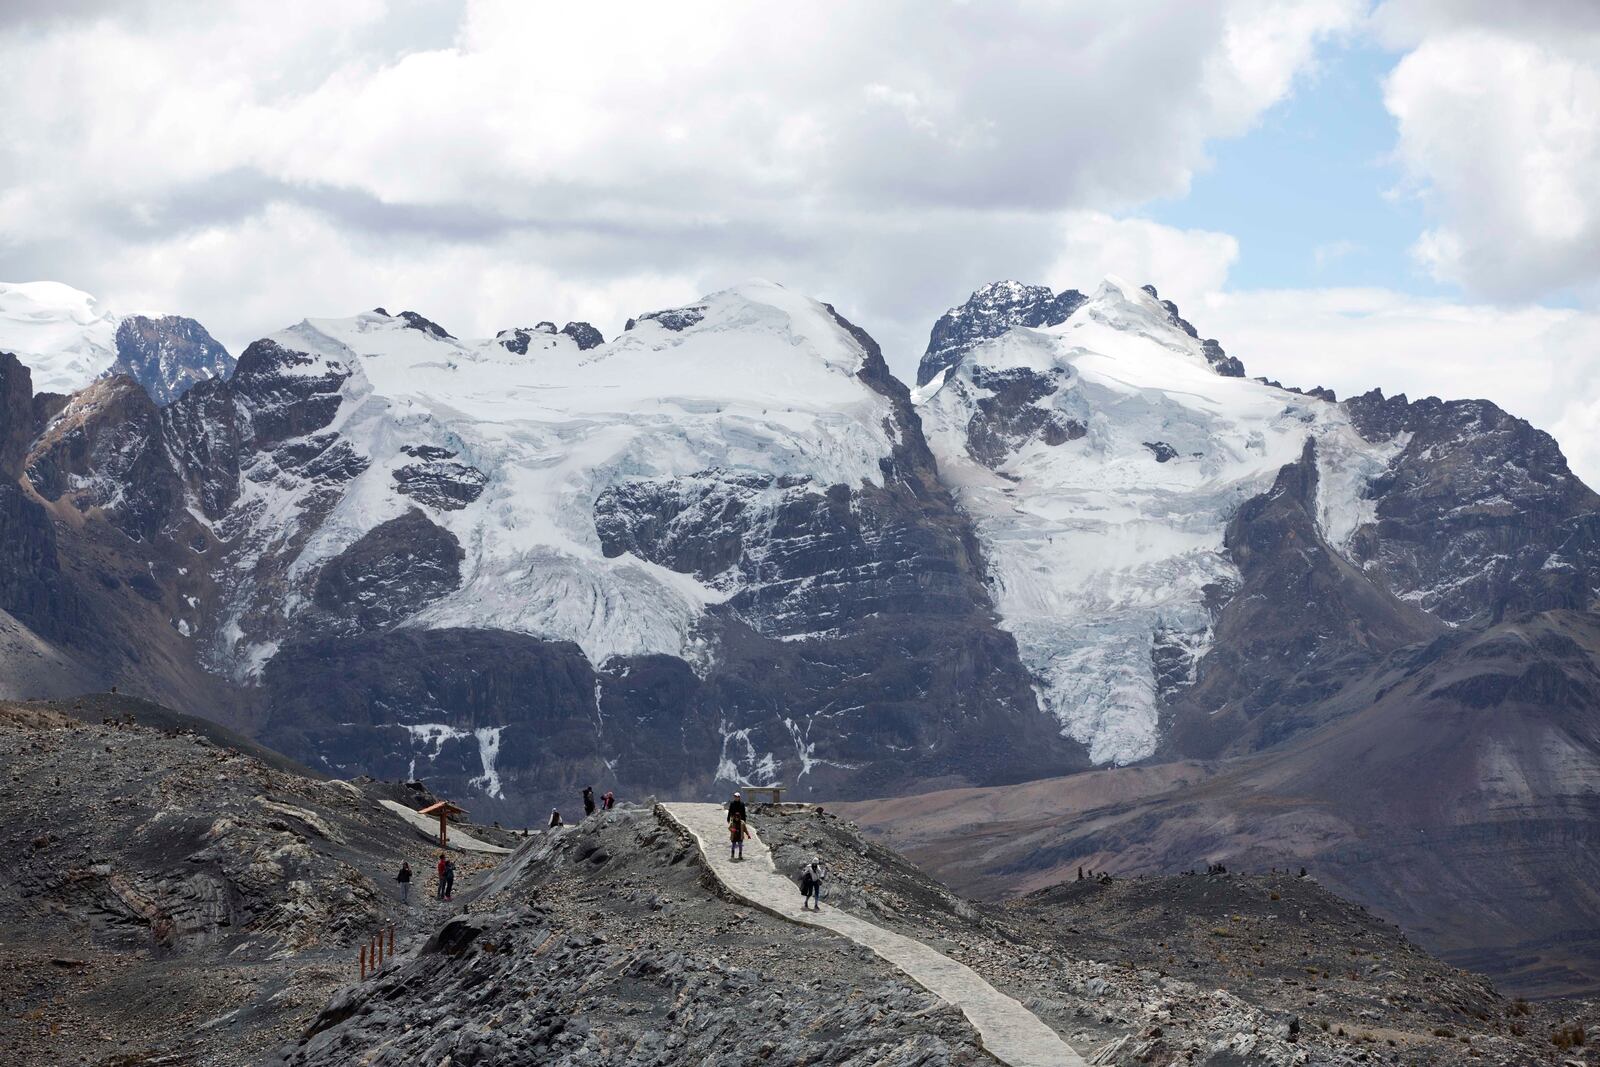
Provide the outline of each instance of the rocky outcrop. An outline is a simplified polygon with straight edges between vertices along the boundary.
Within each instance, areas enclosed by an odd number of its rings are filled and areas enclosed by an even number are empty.
[[[1375,585],[1326,543],[1315,520],[1318,485],[1316,445],[1309,440],[1299,461],[1283,468],[1270,492],[1243,503],[1226,528],[1225,545],[1241,577],[1238,587],[1215,590],[1219,607],[1211,648],[1200,662],[1193,685],[1177,696],[1167,714],[1166,749],[1184,756],[1214,757],[1230,744],[1249,750],[1268,747],[1316,723],[1312,706],[1332,696],[1388,653],[1436,637],[1444,628],[1440,621]]]
[[[200,382],[230,376],[235,360],[196,320],[169,314],[158,318],[131,315],[119,323],[115,338],[117,357],[115,370],[132,378],[144,388],[158,405],[169,404]]]
[[[31,380],[28,369],[12,354],[0,352],[0,481],[13,482],[20,476],[24,459],[35,432]]]
[[[75,396],[32,447],[26,459],[26,477],[39,495],[53,502],[64,498],[80,512],[97,511],[124,534],[136,541],[150,541],[160,536],[183,501],[183,488],[166,452],[161,413],[142,386],[121,376],[102,380]]]
[[[1063,370],[1042,373],[1023,368],[994,371],[975,367],[972,374],[973,384],[986,393],[976,401],[977,411],[966,427],[967,447],[970,454],[986,466],[997,468],[1030,440],[1036,439],[1053,446],[1084,437],[1088,429],[1083,423],[1038,405],[1039,401],[1056,393],[1069,375]]]
[[[1367,439],[1404,444],[1383,474],[1367,490],[1375,505],[1375,519],[1357,533],[1350,547],[1353,560],[1389,589],[1451,624],[1475,626],[1490,625],[1520,612],[1561,608],[1588,610],[1600,585],[1600,497],[1573,475],[1554,438],[1484,400],[1444,401],[1432,397],[1410,403],[1404,395],[1388,398],[1378,389],[1345,402],[1353,421]]]
[[[1193,325],[1182,316],[1177,305],[1170,300],[1161,298],[1155,286],[1147,284],[1141,288],[1162,305],[1170,323],[1201,342],[1203,355],[1219,375],[1230,377],[1245,377],[1245,371],[1242,363],[1235,357],[1228,356],[1218,340],[1210,338],[1202,339]]]
[[[314,586],[313,603],[327,616],[334,631],[351,633],[385,629],[422,609],[433,600],[456,589],[460,583],[460,564],[464,554],[455,535],[430,521],[421,511],[415,509],[373,528],[324,565]]]
[[[1067,289],[1058,294],[1044,286],[1031,286],[1012,281],[989,283],[975,291],[964,305],[949,309],[934,325],[927,348],[919,364],[917,378],[919,386],[928,383],[942,370],[959,362],[963,355],[981,342],[1000,336],[1015,327],[1035,327],[1056,325],[1064,321],[1088,299],[1077,290]]]

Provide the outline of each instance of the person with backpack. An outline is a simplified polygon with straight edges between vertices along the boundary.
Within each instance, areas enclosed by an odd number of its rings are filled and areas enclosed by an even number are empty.
[[[402,903],[408,902],[409,896],[409,889],[412,878],[412,870],[407,861],[403,861],[402,866],[397,875],[397,879],[400,889]]]
[[[436,867],[437,873],[436,898],[441,901],[445,899],[446,870],[448,863],[445,853],[440,852]]]
[[[592,786],[585,786],[582,792],[583,803],[586,817],[594,814],[596,809],[596,805]]]
[[[730,841],[730,861],[737,860],[742,860],[743,842],[748,836],[748,831],[744,819],[731,819],[729,823]]]
[[[453,897],[453,885],[455,877],[456,867],[454,861],[448,861],[445,866],[443,879],[443,900],[450,901]]]
[[[820,901],[826,871],[819,859],[813,859],[803,871],[800,880],[800,886],[803,896],[803,910],[820,910]]]

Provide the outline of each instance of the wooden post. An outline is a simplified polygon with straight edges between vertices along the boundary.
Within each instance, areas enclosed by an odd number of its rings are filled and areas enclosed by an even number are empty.
[[[368,963],[368,946],[364,945],[360,947],[360,976],[363,981],[367,977]]]
[[[439,814],[439,844],[441,848],[447,847],[447,818],[445,813],[442,809]]]
[[[395,949],[394,945],[395,933],[395,928],[392,924],[388,929],[389,943],[389,954],[392,959]]]

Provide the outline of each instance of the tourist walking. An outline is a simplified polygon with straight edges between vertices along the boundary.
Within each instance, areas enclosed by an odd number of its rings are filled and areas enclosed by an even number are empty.
[[[437,900],[445,900],[446,871],[448,863],[445,853],[440,852],[436,867],[437,877],[436,892]]]
[[[730,819],[729,825],[730,839],[730,860],[742,860],[743,843],[748,835],[746,824],[742,818]]]
[[[455,878],[456,866],[454,861],[448,861],[445,866],[443,877],[443,900],[450,901],[453,897],[453,885]]]
[[[585,786],[582,792],[583,805],[586,817],[595,813],[596,805],[592,786]]]
[[[824,881],[826,877],[826,871],[820,860],[814,858],[802,873],[800,884],[803,896],[803,910],[820,910],[820,901]]]
[[[408,902],[409,896],[409,889],[413,873],[408,862],[404,861],[397,875],[397,879],[400,889],[402,903]]]
[[[742,822],[746,819],[746,806],[739,791],[735,791],[728,806],[728,818],[730,823],[736,819]]]

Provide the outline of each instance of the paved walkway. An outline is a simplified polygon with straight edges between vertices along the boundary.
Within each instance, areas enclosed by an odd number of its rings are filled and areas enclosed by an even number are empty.
[[[999,992],[971,969],[919,941],[888,930],[824,903],[818,912],[802,910],[798,885],[775,870],[768,847],[753,833],[744,845],[744,861],[735,863],[728,858],[726,815],[721,805],[702,803],[661,804],[668,818],[688,831],[698,842],[712,872],[729,892],[758,908],[783,919],[832,931],[868,948],[934,994],[961,1010],[978,1032],[985,1050],[1009,1067],[1084,1067],[1085,1061],[1053,1031],[1016,1000]]]

